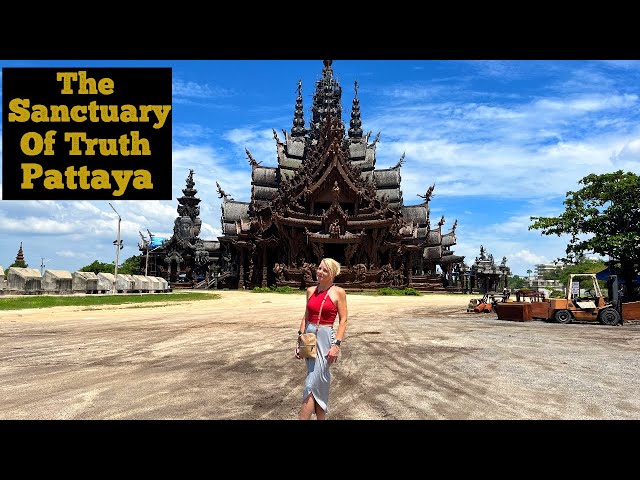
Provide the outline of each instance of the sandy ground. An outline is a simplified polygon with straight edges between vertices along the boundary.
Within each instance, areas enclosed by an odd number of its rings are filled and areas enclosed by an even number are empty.
[[[296,419],[300,404],[305,373],[304,361],[293,358],[296,333],[304,308],[304,296],[222,290],[220,299],[155,306],[64,307],[0,312],[0,419]],[[640,323],[608,328],[597,323],[560,325],[537,320],[523,323],[498,320],[495,314],[466,313],[468,300],[480,296],[428,294],[420,297],[378,297],[349,294],[349,319],[340,361],[331,368],[333,377],[328,419],[352,419],[640,419]]]

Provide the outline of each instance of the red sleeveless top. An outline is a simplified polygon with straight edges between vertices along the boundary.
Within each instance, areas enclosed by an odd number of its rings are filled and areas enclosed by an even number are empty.
[[[316,324],[318,321],[318,316],[321,304],[326,294],[327,298],[322,308],[322,312],[319,324],[332,326],[334,324],[338,311],[329,294],[330,289],[320,293],[318,293],[317,288],[310,297],[307,304],[308,321],[312,324]]]

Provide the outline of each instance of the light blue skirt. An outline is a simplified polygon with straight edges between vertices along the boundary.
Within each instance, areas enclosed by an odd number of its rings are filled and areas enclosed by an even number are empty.
[[[316,333],[317,339],[317,355],[315,359],[306,359],[307,373],[303,394],[303,403],[311,393],[317,404],[327,413],[331,378],[330,366],[327,359],[327,355],[335,339],[335,332],[332,326],[321,326],[316,330],[316,324],[306,323],[305,333]]]

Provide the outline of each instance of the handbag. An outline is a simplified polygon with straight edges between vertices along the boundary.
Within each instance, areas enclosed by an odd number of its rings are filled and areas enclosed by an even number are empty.
[[[317,354],[317,333],[322,310],[324,304],[328,295],[329,291],[331,287],[329,287],[321,304],[318,315],[318,320],[316,324],[316,333],[305,333],[299,336],[298,341],[298,347],[299,351],[298,354],[300,358],[315,359]]]
[[[299,338],[299,353],[298,353],[301,358],[316,358],[317,348],[317,338],[315,333],[303,333]]]

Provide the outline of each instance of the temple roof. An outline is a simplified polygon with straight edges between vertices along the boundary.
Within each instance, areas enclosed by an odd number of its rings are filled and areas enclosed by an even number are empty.
[[[376,169],[376,147],[380,137],[380,132],[371,141],[371,132],[364,134],[361,107],[358,95],[358,83],[354,81],[354,95],[352,99],[348,131],[342,118],[342,88],[333,70],[333,61],[324,60],[321,78],[316,81],[308,126],[306,126],[302,90],[302,82],[298,80],[291,128],[279,134],[273,129],[277,159],[277,167],[263,166],[246,150],[251,170],[251,202],[239,202],[225,195],[222,206],[222,220],[223,235],[236,236],[242,233],[260,235],[268,229],[283,226],[309,228],[311,238],[324,239],[330,226],[337,221],[342,236],[350,231],[358,234],[367,229],[387,228],[396,240],[410,246],[450,247],[456,244],[455,227],[448,233],[442,233],[443,218],[436,228],[431,229],[429,204],[435,184],[428,188],[419,205],[405,205],[401,188],[401,168],[405,160],[404,154],[392,168]],[[439,248],[437,258],[441,258],[443,251]],[[435,255],[434,251],[424,257]]]
[[[507,259],[503,256],[501,263],[497,265],[492,254],[487,254],[485,248],[481,244],[480,251],[480,255],[476,257],[474,262],[471,266],[471,270],[476,274],[495,275],[502,274],[500,275],[510,274],[510,268],[506,265]]]

